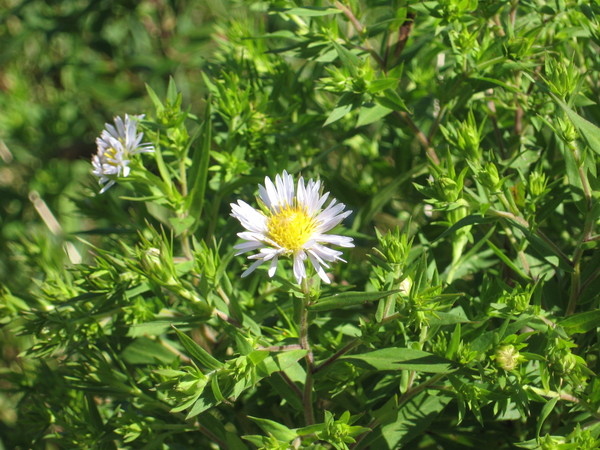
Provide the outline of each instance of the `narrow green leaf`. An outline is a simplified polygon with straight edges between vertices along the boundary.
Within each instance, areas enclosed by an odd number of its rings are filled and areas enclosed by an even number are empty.
[[[291,441],[297,437],[297,433],[293,430],[289,428],[284,425],[279,423],[272,420],[266,419],[250,416],[248,416],[251,420],[255,422],[265,433],[273,435],[277,439],[283,441]]]
[[[369,93],[374,94],[390,89],[394,89],[398,86],[399,78],[379,78],[381,79],[376,79],[369,82],[367,88]]]
[[[386,89],[380,96],[375,97],[375,101],[381,105],[396,111],[409,111],[409,110],[405,103],[396,91],[392,89]]]
[[[211,379],[211,387],[213,395],[218,402],[223,402],[225,399],[221,391],[218,381],[218,377],[216,376],[212,376]]]
[[[175,82],[172,76],[170,78],[169,76],[169,81],[167,91],[167,100],[170,104],[171,106],[175,105],[177,101],[178,93]]]
[[[124,360],[130,364],[144,364],[171,363],[177,356],[159,343],[145,337],[140,338],[135,340],[122,351],[121,356]]]
[[[210,159],[210,153],[212,138],[211,102],[208,98],[205,112],[203,125],[200,132],[202,139],[200,147],[195,149],[192,158],[192,163],[189,172],[188,182],[190,186],[189,194],[188,206],[193,217],[200,221],[204,205],[208,175],[208,170]]]
[[[489,247],[496,255],[500,259],[510,268],[518,275],[523,279],[529,281],[532,279],[525,274],[522,270],[505,255],[503,251],[494,245],[491,241],[487,241],[486,243]]]
[[[446,358],[451,359],[454,357],[459,347],[461,338],[461,324],[457,323],[454,331],[449,342],[446,353]]]
[[[154,106],[156,111],[159,112],[163,110],[164,106],[155,92],[147,83],[146,85],[146,89],[149,96]]]
[[[456,324],[463,323],[467,323],[472,322],[464,314],[464,312],[458,313],[453,313],[441,312],[435,311],[429,319],[429,324],[432,326],[439,326]]]
[[[351,111],[353,106],[351,102],[346,104],[342,104],[335,107],[331,112],[322,127],[324,127],[339,120],[345,116]]]
[[[420,372],[437,373],[449,373],[456,370],[456,366],[452,361],[424,351],[407,348],[392,347],[361,354],[343,356],[339,359],[358,363],[362,363],[377,370],[412,370]]]
[[[363,304],[363,303],[376,301],[389,296],[400,291],[401,290],[389,290],[391,291],[373,292],[358,292],[354,291],[346,292],[322,298],[316,303],[308,307],[312,311],[325,311]]]
[[[340,9],[328,7],[298,7],[282,10],[281,12],[302,17],[315,17],[341,13],[342,11]]]
[[[163,159],[162,155],[162,151],[160,145],[156,145],[152,154],[154,155],[157,165],[160,174],[162,179],[165,184],[165,188],[169,191],[169,196],[173,192],[173,188],[170,174],[168,169]]]
[[[584,333],[600,327],[600,310],[595,310],[583,312],[570,316],[558,323],[562,326],[569,335],[579,333]]]
[[[415,438],[423,435],[432,423],[452,400],[450,396],[437,395],[428,390],[419,394],[398,409],[396,405],[397,401],[394,397],[382,408],[374,413],[381,424],[356,448],[360,449],[388,449],[409,448],[408,443]]]
[[[178,328],[173,327],[177,334],[182,344],[191,357],[200,365],[211,370],[215,370],[223,367],[223,363],[217,360],[188,336],[177,329]]]
[[[384,106],[377,104],[363,104],[360,109],[357,122],[356,127],[359,127],[373,123],[390,114],[392,110]]]
[[[569,118],[579,130],[581,135],[587,142],[590,148],[597,153],[600,154],[600,128],[590,122],[582,117],[569,107],[560,99],[555,95],[551,93],[551,94],[554,99],[565,112]]]
[[[541,411],[539,415],[538,422],[536,430],[536,436],[539,438],[541,430],[543,424],[554,408],[560,397],[554,397],[545,404]]]
[[[361,59],[355,54],[335,41],[332,42],[332,43],[344,67],[348,70],[350,74],[354,77],[358,76],[357,69],[361,64]]]
[[[445,231],[439,236],[435,238],[434,242],[440,241],[440,240],[462,228],[470,225],[496,222],[499,219],[493,218],[486,218],[481,215],[477,214],[473,214],[465,217],[457,222]]]

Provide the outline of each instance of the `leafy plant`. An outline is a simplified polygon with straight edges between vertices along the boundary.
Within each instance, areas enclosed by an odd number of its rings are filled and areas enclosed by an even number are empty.
[[[14,448],[423,448],[444,447],[596,448],[600,441],[600,386],[597,375],[600,284],[598,165],[600,149],[598,94],[598,5],[581,1],[492,3],[483,0],[302,2],[274,0],[266,2],[211,2],[211,8],[233,12],[202,23],[211,53],[167,82],[135,72],[146,84],[146,103],[125,103],[116,115],[137,118],[128,123],[150,151],[130,151],[123,133],[98,145],[96,181],[88,173],[92,164],[77,162],[68,192],[73,201],[52,223],[44,190],[29,198],[51,233],[29,234],[15,219],[1,223],[3,235],[14,237],[2,267],[27,267],[27,280],[8,278],[0,293],[4,355],[0,401],[1,444]],[[172,72],[176,42],[194,35],[182,17],[164,48],[164,73]],[[163,27],[174,10],[201,11],[195,1],[179,5],[164,5]],[[98,36],[122,35],[102,22]],[[22,162],[1,168],[16,178]],[[36,176],[56,181],[60,168]],[[258,252],[255,266],[239,251]],[[24,180],[28,193],[37,181]]]

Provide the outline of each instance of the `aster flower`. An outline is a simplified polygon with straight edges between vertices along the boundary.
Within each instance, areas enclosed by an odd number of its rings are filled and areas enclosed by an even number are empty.
[[[137,131],[137,124],[144,116],[133,116],[125,115],[124,119],[116,116],[114,120],[115,126],[107,123],[100,136],[96,139],[97,149],[97,154],[92,157],[93,173],[99,179],[99,183],[104,186],[99,193],[103,193],[115,183],[116,178],[129,176],[130,170],[129,164],[131,155],[139,153],[146,153],[154,151],[154,147],[149,143],[141,143],[143,137],[143,133]]]
[[[329,267],[329,263],[337,261],[345,261],[341,258],[342,252],[327,247],[328,244],[343,247],[353,247],[352,239],[344,236],[326,234],[352,212],[348,210],[344,211],[345,205],[332,199],[326,208],[322,209],[329,196],[328,192],[321,195],[321,181],[309,180],[307,184],[300,177],[295,191],[293,177],[285,171],[280,175],[276,175],[274,184],[269,177],[265,177],[265,186],[259,185],[259,196],[262,203],[264,212],[257,210],[241,200],[231,204],[232,211],[231,215],[236,218],[246,230],[237,235],[245,241],[235,246],[236,255],[257,250],[249,259],[256,260],[241,276],[247,276],[263,263],[271,263],[267,273],[273,278],[280,257],[290,257],[293,261],[293,273],[299,285],[306,276],[305,261],[308,259],[321,279],[328,284],[330,281],[324,269]]]

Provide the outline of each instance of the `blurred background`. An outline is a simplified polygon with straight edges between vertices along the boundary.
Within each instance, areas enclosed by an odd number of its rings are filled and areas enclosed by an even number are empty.
[[[95,149],[95,139],[106,122],[111,122],[115,115],[138,114],[150,108],[145,86],[149,85],[162,97],[172,75],[192,111],[196,110],[194,98],[202,99],[204,91],[200,75],[215,46],[211,37],[226,20],[244,16],[243,2],[194,0],[186,1],[105,1],[99,0],[50,1],[0,0],[0,237],[0,283],[13,292],[26,291],[39,275],[33,272],[40,266],[61,268],[68,252],[58,252],[69,233],[89,228],[74,212],[74,201],[81,200],[82,185],[96,185],[90,174],[89,160]],[[49,264],[28,265],[28,258],[45,259]],[[70,246],[70,258],[78,258]]]

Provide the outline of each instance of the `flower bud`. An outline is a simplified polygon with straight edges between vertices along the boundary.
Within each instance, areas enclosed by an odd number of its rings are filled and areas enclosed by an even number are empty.
[[[518,350],[512,345],[506,344],[508,345],[503,345],[497,348],[495,355],[495,360],[498,366],[507,371],[514,370],[518,365],[522,358]]]
[[[567,145],[577,140],[578,136],[578,132],[577,131],[570,120],[566,119],[557,118],[558,130],[557,129],[559,136]]]
[[[498,191],[501,186],[501,182],[499,174],[495,164],[492,162],[487,162],[477,175],[479,182],[492,191]]]
[[[545,193],[546,188],[548,180],[546,176],[543,172],[533,171],[530,175],[528,182],[529,192],[534,197],[538,197]]]

